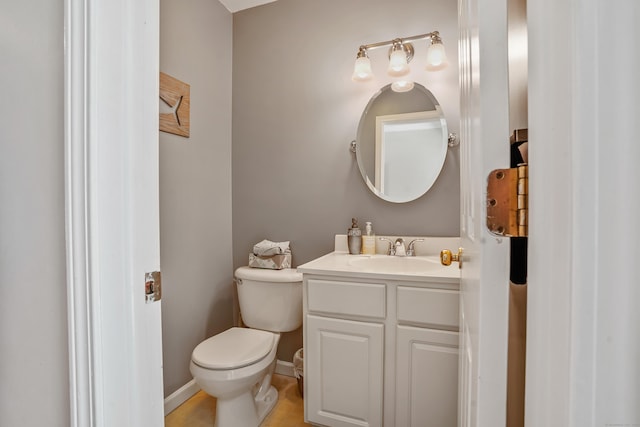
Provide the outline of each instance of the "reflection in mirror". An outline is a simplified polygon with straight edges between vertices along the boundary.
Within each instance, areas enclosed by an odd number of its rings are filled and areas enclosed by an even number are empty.
[[[447,151],[448,135],[445,118],[435,97],[423,85],[415,84],[414,89],[408,92],[399,93],[391,90],[390,85],[384,87],[371,98],[360,120],[357,137],[356,155],[361,174],[370,189],[381,198],[390,202],[401,203],[417,199],[427,192],[437,178],[444,163]]]

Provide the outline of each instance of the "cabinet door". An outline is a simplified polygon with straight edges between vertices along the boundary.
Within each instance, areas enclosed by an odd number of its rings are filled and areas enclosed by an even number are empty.
[[[458,332],[453,332],[402,326],[397,326],[396,375],[396,427],[440,427],[457,425],[458,347]]]
[[[307,417],[310,422],[332,427],[358,426],[363,427],[382,427],[383,387],[383,366],[384,326],[380,324],[329,318],[307,315],[306,319],[307,337],[305,352],[305,402],[307,410]]]

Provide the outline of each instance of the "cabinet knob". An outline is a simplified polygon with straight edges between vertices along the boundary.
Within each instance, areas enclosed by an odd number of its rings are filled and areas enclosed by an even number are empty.
[[[451,265],[452,262],[459,262],[459,268],[462,268],[462,262],[463,248],[459,248],[457,253],[452,253],[449,249],[445,249],[441,251],[440,256],[441,264],[447,266]]]

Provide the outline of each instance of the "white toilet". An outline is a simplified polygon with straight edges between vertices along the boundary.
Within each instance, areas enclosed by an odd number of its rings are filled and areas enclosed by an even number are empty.
[[[193,351],[190,366],[190,370],[196,382],[204,391],[217,399],[215,427],[258,427],[277,401],[278,392],[270,383],[276,364],[276,354],[281,332],[293,331],[302,325],[302,275],[294,269],[274,270],[240,267],[235,273],[241,315],[244,323],[251,328],[231,328],[200,343]]]

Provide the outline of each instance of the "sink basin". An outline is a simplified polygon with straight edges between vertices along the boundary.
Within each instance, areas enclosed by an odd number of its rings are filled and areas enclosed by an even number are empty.
[[[400,273],[413,274],[428,273],[443,268],[438,257],[402,257],[381,255],[377,256],[361,257],[354,258],[348,261],[349,265],[362,269],[363,271],[379,273]]]

